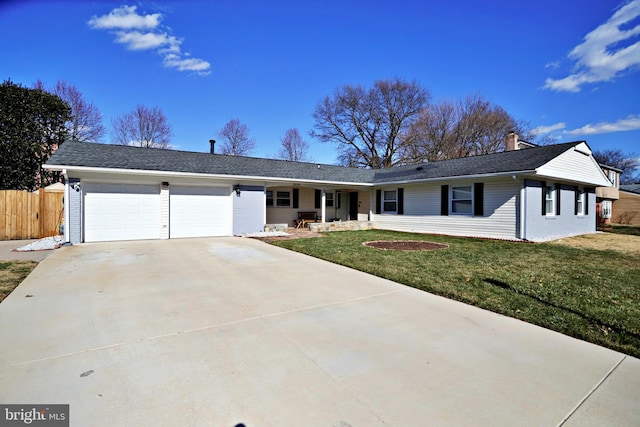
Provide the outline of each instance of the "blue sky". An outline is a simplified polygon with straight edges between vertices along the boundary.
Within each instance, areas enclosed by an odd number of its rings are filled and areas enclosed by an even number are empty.
[[[191,151],[208,151],[208,142],[233,117],[247,125],[256,143],[255,156],[275,156],[287,128],[297,128],[306,138],[315,162],[334,163],[336,146],[315,141],[307,134],[313,127],[312,113],[317,102],[343,84],[370,86],[375,80],[397,77],[416,81],[431,91],[434,101],[480,95],[506,109],[510,114],[558,138],[558,142],[586,140],[594,150],[616,148],[640,154],[640,0],[625,1],[543,0],[529,2],[488,0],[381,1],[373,0],[244,1],[240,0],[127,2],[107,1],[4,1],[0,3],[0,78],[30,87],[38,78],[51,87],[61,78],[76,86],[102,112],[105,127],[110,130],[112,118],[131,111],[138,104],[162,109],[172,125],[174,147]],[[111,142],[108,133],[102,142]]]

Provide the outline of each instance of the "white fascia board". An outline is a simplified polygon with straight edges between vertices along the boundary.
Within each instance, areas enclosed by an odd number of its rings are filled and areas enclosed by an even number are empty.
[[[517,178],[524,175],[535,174],[535,170],[521,170],[517,171],[486,174],[465,175],[444,177],[409,180],[394,181],[374,183],[376,187],[392,185],[406,184],[430,182],[477,179],[490,178],[515,177]]]
[[[88,167],[80,166],[50,165],[44,164],[43,168],[51,170],[57,170],[61,171],[66,169],[69,172],[89,172],[107,174],[150,176],[169,177],[176,177],[225,180],[232,181],[259,181],[283,183],[313,184],[341,186],[354,186],[373,187],[371,183],[331,181],[288,178],[257,176],[214,174],[194,173],[186,172],[164,171],[129,169],[107,168]]]

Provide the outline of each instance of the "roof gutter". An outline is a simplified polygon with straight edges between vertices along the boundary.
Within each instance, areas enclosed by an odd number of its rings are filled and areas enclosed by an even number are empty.
[[[493,177],[512,177],[525,174],[525,175],[536,174],[536,170],[521,170],[519,171],[504,172],[496,173],[480,174],[456,176],[439,177],[433,178],[418,179],[406,180],[377,182],[373,185],[391,185],[415,183],[432,182],[470,179]]]
[[[50,170],[73,172],[89,172],[109,174],[123,174],[149,176],[156,176],[158,175],[170,177],[201,178],[210,178],[232,181],[242,180],[265,181],[288,183],[289,182],[312,184],[335,185],[347,185],[373,187],[374,183],[335,181],[315,180],[296,178],[288,178],[263,176],[241,175],[213,174],[185,172],[149,170],[109,168],[101,168],[81,166],[49,165],[44,164],[42,168]]]

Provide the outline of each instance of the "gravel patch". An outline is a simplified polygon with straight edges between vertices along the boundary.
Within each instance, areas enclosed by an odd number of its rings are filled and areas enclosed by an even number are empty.
[[[50,237],[47,237],[30,243],[24,246],[12,250],[18,252],[36,251],[49,250],[57,249],[63,242],[63,236],[54,236]]]

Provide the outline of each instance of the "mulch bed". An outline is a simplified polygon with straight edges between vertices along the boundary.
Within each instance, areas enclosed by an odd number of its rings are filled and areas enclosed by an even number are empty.
[[[418,241],[404,240],[402,241],[372,241],[363,243],[364,246],[385,250],[394,250],[417,251],[432,250],[445,248],[449,245],[435,243],[426,241]]]

